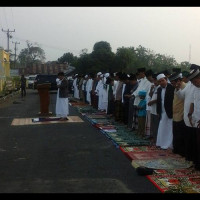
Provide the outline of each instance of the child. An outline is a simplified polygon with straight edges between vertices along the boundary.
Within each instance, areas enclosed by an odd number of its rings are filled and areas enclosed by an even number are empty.
[[[138,105],[138,127],[137,134],[141,136],[141,137],[145,137],[145,129],[146,113],[146,101],[145,99],[146,95],[146,91],[139,91],[138,96],[139,94],[140,99],[140,103]]]

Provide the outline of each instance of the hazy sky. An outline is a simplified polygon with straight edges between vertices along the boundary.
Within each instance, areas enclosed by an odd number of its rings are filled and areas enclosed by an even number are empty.
[[[93,47],[96,42],[103,41],[109,42],[114,53],[118,47],[137,47],[141,45],[146,48],[158,53],[174,57],[178,63],[186,61],[200,65],[200,7],[0,7],[0,28],[6,30],[15,30],[15,32],[10,34],[14,37],[10,41],[10,49],[14,50],[14,44],[11,42],[19,42],[17,54],[19,54],[20,50],[26,47],[26,39],[33,43],[36,42],[45,51],[46,61],[51,61],[56,60],[67,52],[71,52],[78,57],[82,49],[88,49],[88,53],[92,52]],[[0,45],[7,49],[7,37],[5,32],[0,31]]]

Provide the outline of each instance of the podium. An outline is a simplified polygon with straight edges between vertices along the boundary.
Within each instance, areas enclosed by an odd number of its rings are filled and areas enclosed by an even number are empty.
[[[49,108],[50,100],[49,90],[51,86],[51,84],[49,83],[45,83],[43,84],[39,84],[37,85],[37,89],[39,94],[40,100],[40,110],[39,115],[42,116],[47,116],[52,114],[53,113],[49,112]]]

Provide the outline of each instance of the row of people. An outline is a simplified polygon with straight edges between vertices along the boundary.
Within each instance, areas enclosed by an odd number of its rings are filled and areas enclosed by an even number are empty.
[[[111,73],[101,73],[84,75],[84,76],[75,75],[73,83],[74,91],[74,97],[79,99],[87,103],[100,111],[104,111],[118,122],[126,124],[130,131],[134,131],[142,137],[151,139],[154,145],[162,149],[172,149],[174,153],[182,155],[186,160],[193,161],[196,169],[200,169],[200,108],[199,104],[200,96],[199,92],[200,84],[200,68],[198,65],[192,64],[190,68],[191,72],[183,71],[182,73],[180,70],[170,74],[167,70],[156,74],[151,70],[147,70],[144,68],[138,68],[136,74],[126,74],[121,72]]]

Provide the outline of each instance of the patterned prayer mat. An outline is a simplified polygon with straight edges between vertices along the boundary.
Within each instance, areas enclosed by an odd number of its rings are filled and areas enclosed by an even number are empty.
[[[93,114],[89,115],[85,115],[85,117],[92,119],[107,119],[107,116],[103,115],[98,115]]]
[[[177,158],[170,157],[166,158],[152,159],[136,160],[132,160],[132,162],[131,163],[134,168],[141,166],[153,169],[175,169],[188,168],[192,166],[193,164],[192,162],[188,161],[187,161],[183,158]]]
[[[161,151],[155,147],[157,146],[130,146],[128,147],[120,147],[120,149],[124,152],[142,152],[157,151]],[[170,150],[166,150],[164,151],[173,152]]]
[[[145,160],[158,159],[162,158],[161,159],[172,157],[177,158],[181,158],[181,156],[167,152],[164,150],[160,151],[138,152],[125,152],[125,155],[131,159],[132,160]]]
[[[68,116],[68,120],[62,121],[56,120],[58,121],[49,121],[37,122],[33,122],[32,119],[34,118],[17,118],[13,119],[12,123],[11,124],[12,126],[27,125],[32,125],[47,124],[60,123],[64,123],[79,122],[84,122],[80,117],[76,116]]]
[[[163,176],[147,175],[147,177],[161,192],[166,193],[200,193],[200,175],[198,174],[194,174],[190,175],[169,175]]]
[[[161,176],[165,177],[163,176],[176,175],[200,175],[200,171],[197,170],[193,167],[189,167],[191,168],[181,169],[158,169],[154,170],[153,175],[157,176]]]

